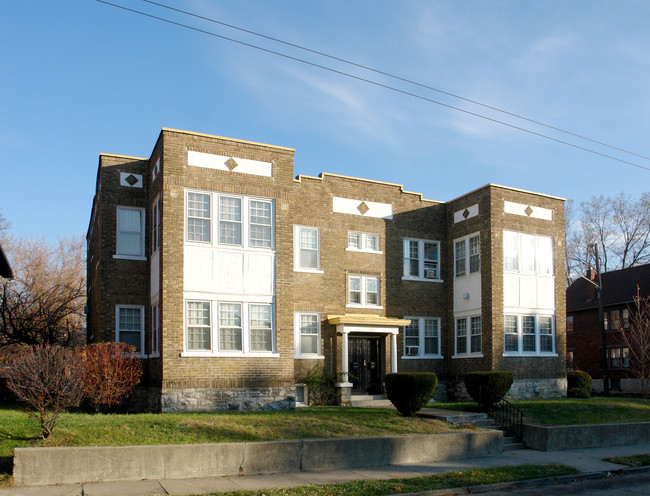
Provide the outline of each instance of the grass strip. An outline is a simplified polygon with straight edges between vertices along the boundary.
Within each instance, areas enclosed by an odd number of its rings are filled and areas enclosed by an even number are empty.
[[[650,466],[650,454],[641,454],[637,455],[632,455],[628,456],[616,457],[605,458],[604,460],[609,462],[627,466],[632,467],[639,467]]]
[[[230,492],[210,493],[210,496],[336,496],[344,495],[357,496],[375,496],[443,489],[474,486],[558,476],[579,473],[574,468],[554,464],[550,465],[526,465],[448,472],[426,476],[402,479],[378,480],[362,480],[350,482],[253,491],[245,490]]]

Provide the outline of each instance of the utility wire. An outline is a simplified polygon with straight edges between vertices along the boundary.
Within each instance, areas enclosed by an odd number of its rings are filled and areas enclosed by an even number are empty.
[[[568,146],[645,170],[650,172],[650,168],[578,145],[502,121],[429,98],[375,81],[338,70],[252,44],[231,38],[185,24],[151,14],[112,3],[105,0],[96,0],[97,2],[163,22],[204,34],[228,41],[260,51],[305,64],[314,67],[389,90],[424,101],[435,104],[505,126],[536,136]]]
[[[289,42],[267,35],[243,28],[217,20],[150,0],[141,0],[144,2],[193,17],[276,42],[288,46],[334,60],[400,81],[449,96],[470,103],[532,123],[541,126],[612,149],[644,159],[650,160],[650,157],[627,150],[595,139],[526,117],[522,115],[515,113],[471,99],[434,87],[403,77],[335,56],[300,45]]]

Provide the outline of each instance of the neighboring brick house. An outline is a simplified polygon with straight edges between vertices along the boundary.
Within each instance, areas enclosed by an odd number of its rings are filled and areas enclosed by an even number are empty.
[[[515,376],[512,397],[559,396],[566,390],[565,359],[564,236],[563,199],[490,184],[448,202],[429,201],[394,184],[330,174],[293,177],[293,149],[164,128],[149,159],[100,154],[96,191],[88,235],[88,325],[90,340],[118,340],[132,343],[144,357],[149,408],[162,411],[227,409],[292,408],[293,398],[304,399],[299,382],[315,365],[341,377],[342,403],[348,403],[351,393],[383,393],[383,376],[390,371],[435,371],[441,382],[439,397],[462,395],[462,375],[471,370],[512,370]]]
[[[605,329],[610,386],[612,391],[638,392],[638,383],[629,374],[629,349],[623,345],[620,333],[629,328],[630,315],[635,309],[634,298],[637,294],[637,287],[642,298],[650,295],[650,264],[630,268],[602,273],[604,324]],[[585,279],[577,278],[566,290],[567,318],[567,368],[575,370],[582,370],[588,373],[595,379],[603,379],[602,352],[602,343],[596,287]],[[596,392],[603,392],[603,380],[594,380],[593,387]],[[591,267],[586,274],[586,278],[596,282],[596,273]]]

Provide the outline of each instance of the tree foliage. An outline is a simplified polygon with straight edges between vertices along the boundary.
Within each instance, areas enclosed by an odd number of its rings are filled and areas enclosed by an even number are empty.
[[[22,238],[18,239],[4,238],[3,245],[11,263],[15,278],[11,280],[0,278],[0,347],[5,348],[23,344],[30,345],[71,345],[77,338],[81,343],[86,341],[82,336],[85,318],[83,311],[85,300],[85,243],[81,237],[59,239],[57,245],[51,245],[43,239]]]
[[[586,266],[594,266],[593,244],[598,245],[601,261],[601,271],[606,272],[650,263],[650,193],[644,193],[637,199],[632,198],[629,194],[621,193],[614,197],[594,196],[589,201],[580,203],[580,208],[576,209],[572,202],[567,202],[565,212],[567,263],[567,275],[584,272]]]
[[[620,334],[620,339],[623,345],[629,349],[629,372],[631,376],[639,380],[643,397],[646,397],[650,380],[650,297],[641,297],[637,288],[637,294],[634,298],[634,307],[630,309],[629,328]]]
[[[32,414],[39,419],[43,438],[47,438],[54,428],[58,415],[70,407],[79,406],[84,396],[82,388],[84,372],[79,356],[75,351],[57,346],[34,346],[22,350],[9,358],[8,381],[8,387],[15,393],[19,400],[24,401],[36,411]]]
[[[105,411],[111,408],[122,404],[125,399],[132,394],[142,375],[142,366],[141,361],[137,356],[134,347],[123,343],[100,342],[92,344],[83,349],[81,353],[85,373],[83,385],[83,389],[86,395],[98,411]]]

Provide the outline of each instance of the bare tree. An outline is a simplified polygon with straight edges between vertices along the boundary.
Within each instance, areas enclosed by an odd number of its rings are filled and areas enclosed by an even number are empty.
[[[623,192],[614,197],[594,196],[588,202],[581,202],[579,216],[575,213],[571,202],[567,202],[565,213],[567,261],[567,273],[583,272],[585,267],[594,264],[592,245],[597,243],[601,257],[601,265],[604,272],[636,266],[650,263],[650,193],[643,193],[637,201]]]
[[[634,298],[634,308],[630,308],[630,313],[629,328],[621,333],[620,337],[622,344],[629,349],[629,372],[631,376],[639,380],[643,397],[646,397],[648,386],[650,379],[650,297],[641,297],[637,286],[637,294]]]
[[[10,257],[15,279],[9,280],[0,278],[0,346],[5,350],[16,345],[49,345],[54,344],[71,345],[84,328],[85,278],[85,245],[82,238],[61,238],[54,247],[42,239],[23,238],[10,240],[5,253]]]
[[[25,402],[36,411],[31,413],[39,419],[43,438],[48,438],[54,428],[58,415],[70,407],[79,405],[83,399],[84,395],[82,387],[84,374],[84,370],[79,356],[75,351],[57,346],[35,346],[23,350],[10,357],[7,384],[20,400]]]

